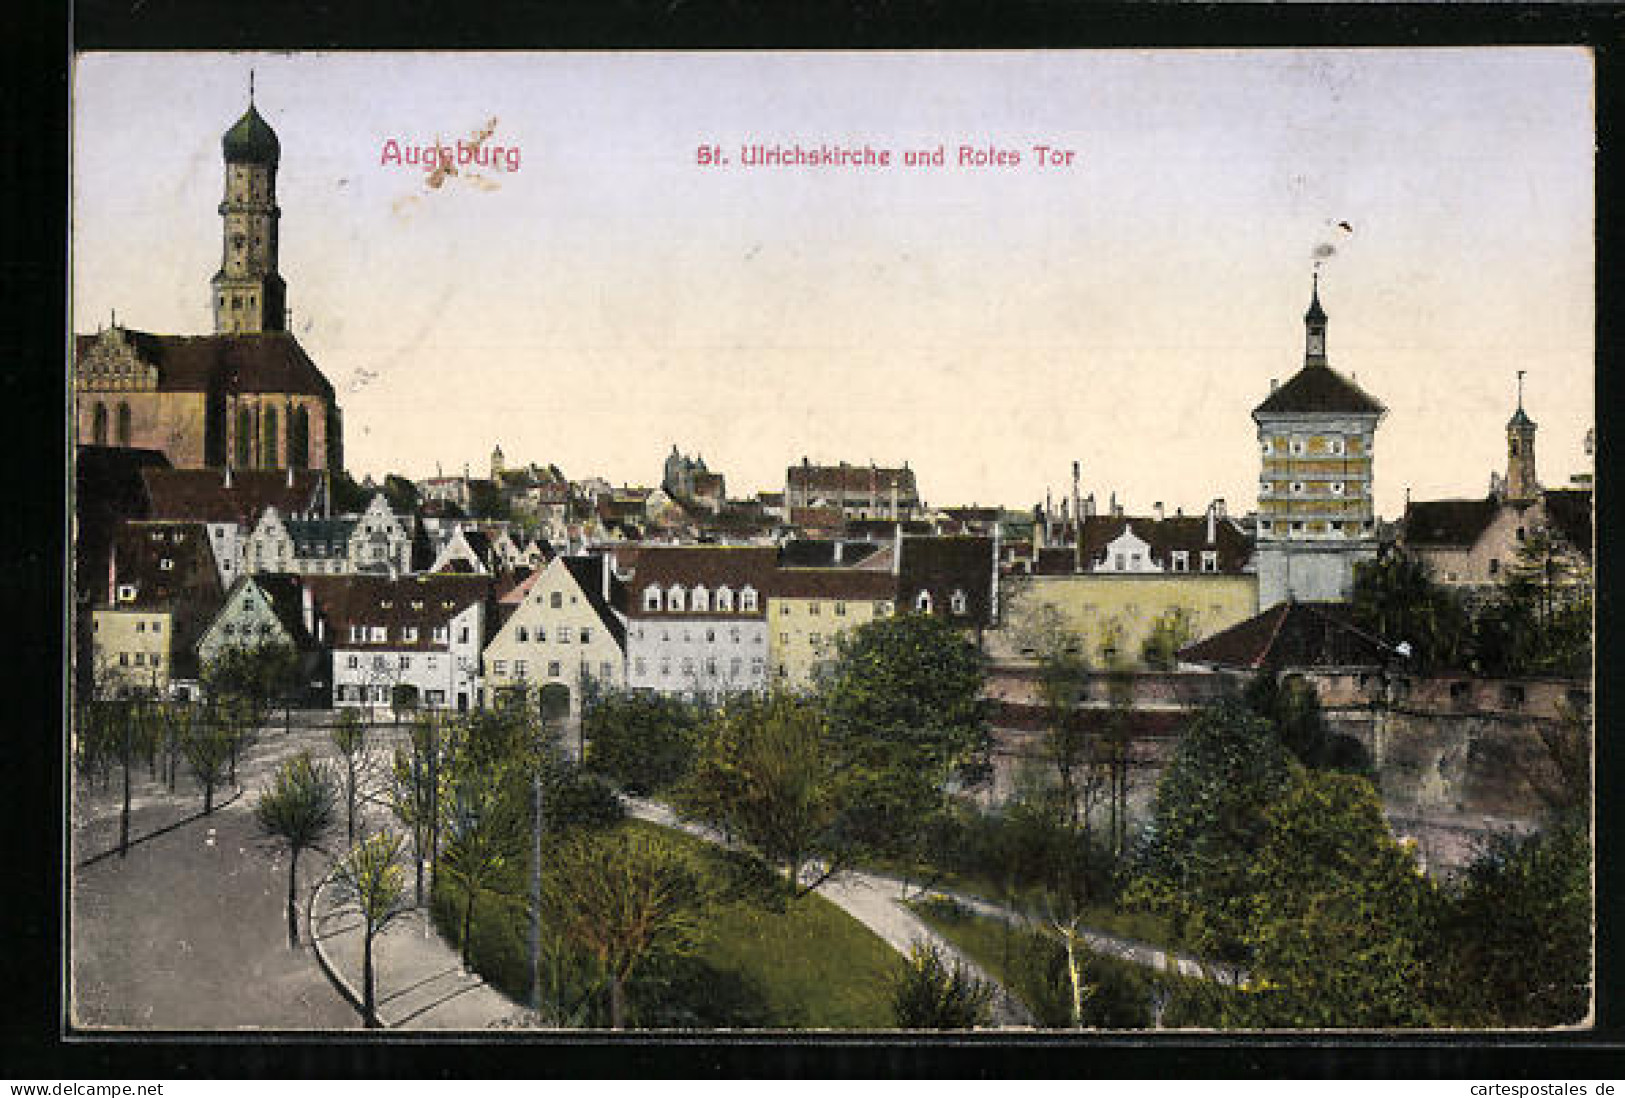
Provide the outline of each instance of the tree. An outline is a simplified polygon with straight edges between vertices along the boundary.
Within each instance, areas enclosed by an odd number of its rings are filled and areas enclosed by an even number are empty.
[[[1300,771],[1278,803],[1266,812],[1267,831],[1249,873],[1254,894],[1247,936],[1253,955],[1238,1022],[1260,1027],[1396,1027],[1429,1025],[1427,939],[1434,894],[1411,852],[1391,837],[1376,790],[1366,778],[1347,774]]]
[[[1284,792],[1291,774],[1291,759],[1271,727],[1233,697],[1200,712],[1183,731],[1173,759],[1161,776],[1139,873],[1124,899],[1165,916],[1192,949],[1217,961],[1241,965],[1249,955],[1246,930],[1254,888],[1248,870],[1267,833],[1266,809]]]
[[[1177,652],[1196,637],[1195,623],[1189,611],[1182,607],[1174,607],[1167,610],[1155,620],[1142,646],[1141,658],[1145,665],[1153,670],[1172,671],[1177,667]]]
[[[530,828],[522,783],[517,786],[504,771],[463,765],[455,779],[444,829],[446,837],[437,872],[449,878],[462,891],[461,936],[463,965],[472,967],[472,933],[478,901],[485,894],[509,896],[522,893],[521,874]]]
[[[1054,647],[1039,652],[1038,692],[1046,723],[1044,753],[1055,768],[1060,785],[1063,808],[1069,827],[1078,828],[1080,821],[1080,808],[1087,828],[1087,808],[1084,787],[1091,775],[1088,764],[1090,755],[1088,730],[1077,710],[1088,694],[1089,669],[1080,638],[1062,636]]]
[[[751,696],[734,699],[717,712],[706,729],[704,747],[682,802],[752,846],[764,861],[784,869],[793,898],[805,894],[843,865],[851,853],[840,826],[849,806],[822,715],[813,701],[784,692],[762,698]],[[802,886],[802,868],[817,857],[826,863],[816,881]]]
[[[204,790],[204,815],[212,814],[213,809],[213,796],[215,787],[225,776],[234,748],[235,733],[227,716],[215,705],[201,720],[188,722],[181,745],[182,752],[195,777]]]
[[[1472,621],[1458,595],[1435,583],[1424,560],[1399,548],[1387,550],[1378,559],[1357,564],[1351,604],[1355,623],[1388,644],[1408,643],[1411,647],[1410,667],[1425,675],[1440,670],[1465,668],[1470,659],[1472,648]]]
[[[950,960],[935,943],[917,942],[911,948],[905,967],[893,985],[892,1008],[896,1024],[902,1029],[972,1029],[985,1026],[991,1022],[995,987],[973,976],[958,960]]]
[[[1542,675],[1581,677],[1591,674],[1593,624],[1591,571],[1584,559],[1544,529],[1536,528],[1527,534],[1492,603],[1481,613],[1475,640],[1480,667],[1486,674],[1511,676]]]
[[[360,917],[363,934],[363,1022],[367,1028],[378,1028],[382,1025],[377,1015],[374,946],[377,936],[410,909],[404,903],[404,877],[398,859],[403,839],[398,835],[386,829],[366,839],[339,862],[334,878],[342,910],[352,911]]]
[[[346,826],[347,842],[352,845],[356,842],[359,788],[366,771],[369,756],[368,731],[362,714],[358,709],[348,708],[340,712],[338,721],[331,734],[331,739],[339,754],[346,811]]]
[[[853,809],[845,823],[850,833],[877,851],[903,852],[918,849],[930,821],[944,810],[950,789],[983,783],[991,772],[986,707],[981,695],[985,679],[984,658],[972,642],[944,620],[927,615],[905,614],[872,621],[839,637],[837,661],[823,692],[824,707],[845,783],[851,784]]]
[[[397,514],[410,514],[418,508],[420,501],[418,489],[414,482],[402,476],[394,474],[386,474],[382,490],[390,510]]]
[[[264,834],[280,839],[287,844],[290,854],[287,906],[289,945],[295,949],[299,943],[297,897],[297,869],[300,852],[318,844],[335,825],[336,781],[329,765],[313,763],[308,752],[302,752],[279,766],[270,785],[263,790],[255,806],[256,819]]]
[[[330,500],[332,509],[335,514],[349,514],[363,511],[369,502],[368,493],[345,470],[335,470],[332,475],[330,483]]]
[[[609,985],[611,1026],[617,1030],[626,1027],[626,986],[640,964],[656,953],[681,953],[691,946],[701,904],[700,881],[680,851],[662,837],[618,832],[600,837],[580,837],[565,843],[558,853],[546,898],[550,922],[599,961]]]
[[[1585,1020],[1591,1001],[1593,922],[1590,831],[1582,819],[1568,818],[1545,830],[1518,840],[1507,835],[1491,842],[1448,896],[1435,949],[1444,959],[1444,975],[1439,981],[1446,1020],[1456,1025],[1479,1027],[1541,1027],[1576,1024]]]
[[[630,793],[644,795],[659,792],[683,780],[694,765],[699,742],[698,723],[694,709],[679,699],[668,695],[622,692],[603,695],[584,712],[584,733],[588,741],[587,766],[613,780]]]
[[[1282,743],[1304,766],[1316,769],[1330,769],[1371,776],[1371,760],[1359,741],[1345,734],[1334,734],[1325,726],[1316,690],[1299,676],[1280,678],[1266,671],[1254,677],[1243,691],[1243,701],[1251,711],[1271,724]]]
[[[287,701],[302,688],[303,656],[291,645],[269,641],[252,647],[230,646],[223,648],[202,669],[203,686],[208,696],[214,700],[238,699],[263,714],[277,701]]]

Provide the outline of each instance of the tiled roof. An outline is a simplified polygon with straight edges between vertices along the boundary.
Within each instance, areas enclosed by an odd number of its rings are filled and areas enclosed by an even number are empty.
[[[1214,519],[1214,542],[1207,541],[1208,522],[1205,516],[1176,516],[1157,520],[1152,516],[1085,516],[1083,523],[1083,549],[1085,566],[1092,568],[1104,560],[1108,545],[1122,535],[1127,527],[1132,526],[1134,535],[1148,543],[1153,562],[1168,568],[1171,559],[1168,554],[1175,549],[1191,552],[1190,568],[1193,573],[1200,569],[1200,551],[1218,551],[1217,565],[1219,573],[1240,573],[1252,554],[1253,541],[1227,519]]]
[[[898,577],[898,600],[901,609],[911,610],[920,590],[930,591],[934,614],[956,620],[950,611],[952,595],[955,590],[965,592],[967,609],[964,620],[986,625],[991,623],[992,579],[994,563],[992,538],[980,536],[904,537]]]
[[[1256,616],[1181,649],[1177,657],[1183,662],[1246,670],[1316,667],[1382,666],[1392,654],[1388,644],[1352,624],[1347,604],[1287,601]]]
[[[157,367],[159,392],[201,392],[215,390],[244,393],[289,393],[319,396],[331,400],[335,390],[290,333],[283,331],[185,336],[164,335],[120,329],[138,358]],[[93,334],[75,336],[76,361],[87,353],[101,337]]]
[[[172,469],[148,468],[142,474],[151,506],[151,518],[236,523],[251,529],[266,506],[275,506],[283,516],[317,511],[323,473],[313,470],[295,471],[290,479],[286,471],[232,470],[228,487],[224,469]]]
[[[327,645],[339,648],[426,650],[443,650],[447,644],[433,642],[433,628],[445,625],[470,606],[488,599],[492,590],[491,577],[435,573],[393,578],[367,575],[313,576],[306,579],[315,599],[317,612],[325,623]],[[383,644],[350,641],[350,626],[387,627],[389,637]],[[416,642],[402,642],[400,630],[408,625],[419,629]]]
[[[623,651],[626,643],[625,623],[613,609],[611,605],[625,605],[625,597],[619,590],[623,585],[611,572],[608,577],[610,596],[607,600],[604,596],[604,581],[607,562],[602,555],[563,557],[565,566],[581,588],[588,601]]]
[[[914,471],[907,468],[886,468],[869,465],[793,465],[787,469],[787,484],[790,488],[812,492],[889,493],[895,484],[900,496],[910,496],[916,492]]]
[[[1413,501],[1407,504],[1402,522],[1404,542],[1407,546],[1421,548],[1464,548],[1473,546],[1487,529],[1501,509],[1501,502],[1493,498],[1474,500]]]
[[[897,520],[887,519],[852,519],[847,522],[845,528],[849,537],[878,541],[885,541],[894,538],[898,525]],[[901,523],[904,535],[928,536],[934,532],[930,523],[920,520],[906,520]]]
[[[177,673],[185,676],[196,670],[194,646],[223,601],[223,592],[206,526],[197,523],[131,522],[120,528],[115,548],[115,572],[117,585],[135,587],[134,602],[119,601],[118,606],[165,607],[172,613],[171,649]]]
[[[644,546],[638,552],[635,573],[629,584],[632,596],[627,600],[628,613],[635,617],[685,617],[687,613],[651,612],[643,611],[641,593],[652,583],[665,590],[676,584],[688,590],[701,584],[712,591],[726,585],[736,592],[749,585],[759,593],[757,611],[753,614],[741,614],[736,611],[731,617],[762,617],[776,570],[777,550],[773,547],[693,546]]]
[[[252,582],[269,598],[272,610],[297,647],[305,651],[316,647],[316,640],[305,626],[303,614],[303,590],[301,577],[291,574],[263,573],[250,577],[241,577],[233,587],[234,593],[240,585]]]
[[[787,517],[789,523],[794,526],[813,529],[839,529],[843,524],[843,515],[837,507],[808,507],[796,506],[790,508]]]
[[[855,601],[895,600],[897,596],[897,578],[889,573],[845,568],[781,567],[774,578],[771,594],[776,597],[824,599],[843,599]]]
[[[828,539],[798,539],[787,540],[779,549],[779,563],[781,567],[827,567],[855,565],[876,553],[882,547],[875,542],[857,541],[839,541]],[[840,546],[839,561],[835,550]]]
[[[142,472],[149,468],[168,468],[168,459],[158,451],[126,448],[79,446],[75,455],[74,524],[73,541],[77,598],[82,599],[104,597],[109,558],[118,524],[125,519],[145,517],[151,513],[151,505]]]
[[[1351,381],[1324,364],[1307,365],[1268,396],[1252,413],[1255,419],[1262,415],[1336,413],[1379,416],[1385,412],[1384,406]]]

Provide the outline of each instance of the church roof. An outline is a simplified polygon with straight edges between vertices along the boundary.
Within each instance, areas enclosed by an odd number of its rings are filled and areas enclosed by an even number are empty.
[[[1527,415],[1521,403],[1507,424],[1508,428],[1523,428],[1532,429],[1537,426]]]
[[[161,335],[122,329],[123,336],[139,359],[158,367],[158,390],[168,392],[206,392],[218,386],[229,392],[316,395],[332,401],[335,390],[290,333],[284,331],[186,336]],[[75,336],[76,360],[83,360],[102,337],[98,334]]]
[[[1306,366],[1267,397],[1252,413],[1256,420],[1260,415],[1283,414],[1309,414],[1336,413],[1379,416],[1386,411],[1385,407],[1355,384],[1327,366],[1316,363]]]
[[[226,473],[219,469],[173,469],[158,467],[141,470],[150,505],[149,516],[156,519],[235,523],[251,529],[267,506],[275,506],[283,516],[312,512],[320,508],[323,473],[313,470],[295,470],[290,477],[286,470],[232,470],[230,484],[226,484]]]
[[[277,165],[280,155],[280,145],[276,134],[251,103],[244,115],[223,135],[222,142],[223,155],[227,162]]]

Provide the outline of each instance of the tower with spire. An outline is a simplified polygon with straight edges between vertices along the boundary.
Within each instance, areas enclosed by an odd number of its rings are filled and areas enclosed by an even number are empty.
[[[1328,317],[1318,297],[1318,271],[1314,274],[1310,304],[1304,316],[1305,348],[1302,368],[1284,384],[1274,385],[1268,397],[1252,411],[1261,452],[1256,549],[1260,611],[1283,601],[1340,601],[1352,595],[1354,565],[1376,555],[1377,537],[1373,490],[1374,436],[1386,408],[1352,381],[1330,367],[1327,348]]]
[[[1508,460],[1505,484],[1505,498],[1510,502],[1529,502],[1535,500],[1540,492],[1536,469],[1535,444],[1537,425],[1526,413],[1523,406],[1523,379],[1525,371],[1519,370],[1517,374],[1518,394],[1516,411],[1507,423]]]
[[[218,211],[222,219],[222,264],[212,280],[212,300],[216,334],[234,334],[284,330],[286,287],[278,271],[278,227],[280,211],[276,203],[276,179],[281,147],[275,133],[256,110],[251,73],[248,110],[221,138],[225,169],[225,190]]]

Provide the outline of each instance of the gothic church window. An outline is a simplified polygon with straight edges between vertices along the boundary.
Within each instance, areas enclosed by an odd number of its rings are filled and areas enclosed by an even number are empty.
[[[128,405],[121,402],[118,408],[117,417],[117,445],[124,447],[131,446],[131,413]]]
[[[102,446],[107,445],[108,437],[108,413],[105,404],[98,402],[95,406],[93,416],[93,441],[95,445]]]
[[[276,408],[267,408],[264,413],[263,424],[264,437],[263,442],[263,456],[262,467],[271,468],[280,464],[278,452],[278,420]]]

